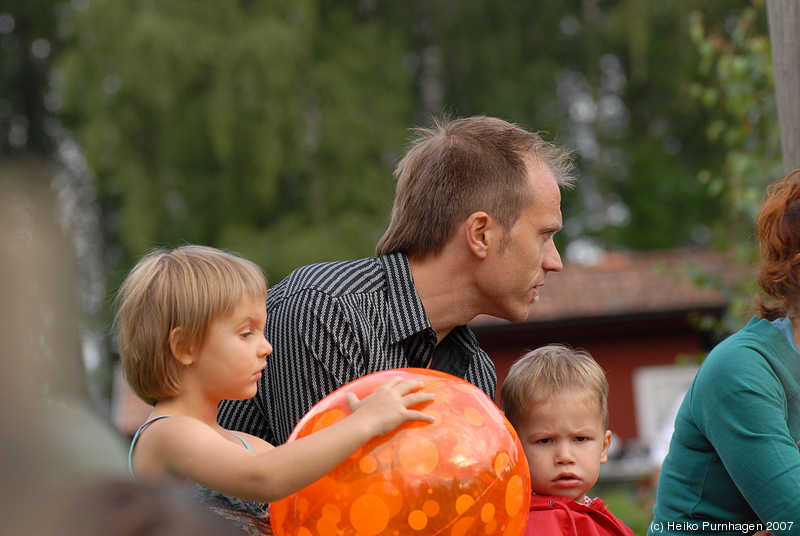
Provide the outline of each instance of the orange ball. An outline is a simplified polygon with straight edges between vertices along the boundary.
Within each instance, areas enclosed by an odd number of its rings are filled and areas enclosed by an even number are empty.
[[[452,536],[481,535],[518,536],[522,534],[527,520],[530,500],[530,480],[527,462],[520,442],[513,428],[493,402],[479,389],[462,379],[433,370],[408,368],[373,373],[344,386],[316,404],[297,425],[289,438],[289,442],[329,426],[351,413],[345,395],[352,391],[361,399],[373,392],[389,377],[399,375],[424,382],[422,390],[435,393],[435,400],[424,405],[424,411],[435,417],[435,423],[407,422],[392,432],[371,440],[329,474],[301,491],[270,505],[271,523],[276,536],[312,536],[443,535]]]

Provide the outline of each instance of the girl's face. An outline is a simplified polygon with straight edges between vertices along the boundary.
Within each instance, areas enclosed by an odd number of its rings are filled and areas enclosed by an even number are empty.
[[[537,407],[517,430],[529,464],[532,489],[537,494],[569,497],[579,502],[598,480],[600,464],[606,462],[612,433],[604,428],[602,413],[599,408],[573,396],[562,396]]]
[[[194,355],[192,366],[195,378],[195,386],[204,391],[204,395],[212,399],[227,399],[236,400],[250,398],[256,394],[257,384],[266,365],[266,358],[272,351],[272,345],[265,339],[266,309],[265,299],[244,298],[229,315],[216,318],[211,323],[203,344]]]

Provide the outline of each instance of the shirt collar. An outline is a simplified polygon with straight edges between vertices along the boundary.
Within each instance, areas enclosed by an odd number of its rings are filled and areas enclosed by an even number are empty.
[[[412,271],[407,256],[403,253],[398,252],[378,257],[379,262],[383,264],[386,273],[387,299],[390,312],[390,323],[392,331],[392,342],[396,343],[418,333],[431,328],[429,320],[414,284]]]
[[[800,350],[795,342],[792,323],[790,317],[782,317],[772,321],[772,325],[773,325],[782,331],[788,342],[795,351],[796,352],[800,353]]]

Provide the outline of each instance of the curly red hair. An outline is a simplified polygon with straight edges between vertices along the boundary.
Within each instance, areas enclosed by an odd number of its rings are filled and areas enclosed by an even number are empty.
[[[800,296],[800,168],[772,184],[767,189],[763,204],[756,221],[755,234],[759,244],[760,256],[760,267],[758,275],[758,284],[769,299],[759,295],[756,304],[762,317],[770,320],[797,313],[798,305],[797,301]]]

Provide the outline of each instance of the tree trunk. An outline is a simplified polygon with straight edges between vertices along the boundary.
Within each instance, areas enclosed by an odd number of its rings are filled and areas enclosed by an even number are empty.
[[[774,70],[775,88],[780,129],[783,164],[786,174],[800,168],[800,3],[796,0],[766,0],[767,12]]]

